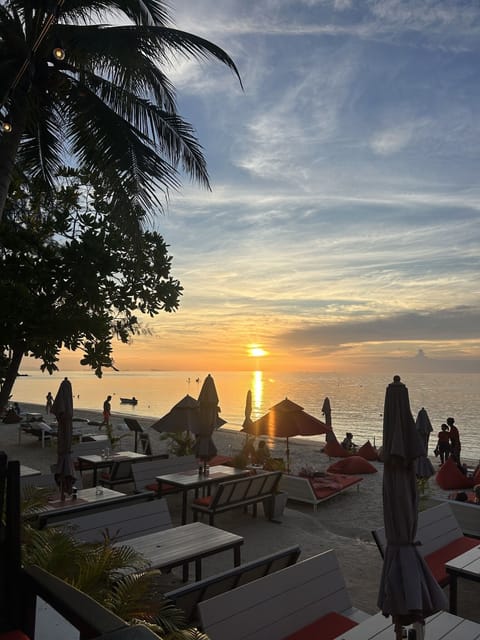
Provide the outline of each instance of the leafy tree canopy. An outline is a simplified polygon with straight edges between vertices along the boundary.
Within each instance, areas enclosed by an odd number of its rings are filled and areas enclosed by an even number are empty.
[[[137,312],[153,317],[161,311],[173,312],[178,308],[182,287],[171,275],[171,260],[164,239],[156,232],[137,230],[135,237],[108,214],[110,203],[101,184],[93,176],[71,171],[58,178],[63,185],[54,192],[42,192],[34,180],[27,184],[15,184],[7,204],[4,218],[0,226],[0,351],[7,366],[0,396],[0,406],[5,406],[23,355],[29,355],[41,360],[41,370],[56,371],[59,352],[63,348],[82,351],[81,365],[90,366],[100,378],[103,368],[113,366],[112,341],[115,337],[125,343],[142,329]]]

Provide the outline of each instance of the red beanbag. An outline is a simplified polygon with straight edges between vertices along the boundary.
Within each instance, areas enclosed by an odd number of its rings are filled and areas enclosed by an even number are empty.
[[[458,468],[453,458],[449,457],[436,474],[436,482],[443,490],[467,489],[473,487],[474,481],[472,478],[467,478]]]
[[[323,453],[330,457],[349,457],[350,453],[337,442],[327,442],[323,450]]]
[[[356,454],[357,455],[367,460],[374,461],[378,461],[378,454],[376,449],[372,445],[368,439],[367,442],[359,448]]]
[[[365,459],[355,455],[336,462],[328,467],[327,472],[330,473],[337,473],[349,475],[364,474],[376,473],[377,469]]]

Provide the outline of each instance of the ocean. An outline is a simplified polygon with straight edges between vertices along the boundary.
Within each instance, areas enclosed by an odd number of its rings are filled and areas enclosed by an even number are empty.
[[[333,429],[340,441],[347,430],[353,433],[355,443],[361,445],[368,439],[379,447],[382,440],[382,415],[386,386],[393,380],[384,374],[348,375],[350,374],[242,372],[211,371],[219,397],[222,418],[228,422],[223,429],[240,430],[244,417],[246,393],[252,391],[252,420],[264,415],[270,407],[287,397],[318,418],[323,419],[321,410],[325,396],[330,399]],[[44,404],[48,390],[55,396],[62,379],[66,376],[72,382],[75,408],[97,410],[100,418],[105,397],[112,394],[112,417],[133,416],[157,419],[165,414],[187,394],[197,398],[207,372],[158,371],[118,372],[106,372],[100,380],[90,371],[70,371],[51,375],[33,372],[17,378],[11,401]],[[424,374],[407,374],[402,380],[408,386],[412,413],[415,418],[422,407],[426,409],[433,427],[433,433],[430,440],[430,452],[435,447],[436,437],[442,423],[450,416],[454,417],[460,432],[463,456],[471,460],[480,460],[480,374]],[[120,404],[120,397],[134,397],[138,399],[136,407]],[[324,435],[300,439],[306,443],[310,440],[324,442]]]

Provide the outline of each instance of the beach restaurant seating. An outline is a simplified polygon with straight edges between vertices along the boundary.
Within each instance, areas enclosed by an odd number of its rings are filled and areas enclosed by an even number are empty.
[[[201,580],[184,585],[164,594],[166,598],[172,601],[176,607],[183,610],[187,622],[199,627],[198,605],[199,603],[280,570],[297,562],[301,551],[299,545],[295,545],[248,562]]]
[[[283,474],[279,484],[279,490],[284,491],[288,494],[288,500],[296,501],[311,504],[315,512],[319,504],[338,495],[354,486],[358,488],[362,478],[358,476],[345,475],[339,474],[324,474],[311,477],[305,477],[289,474]]]
[[[137,625],[131,627],[121,619],[88,596],[55,576],[36,566],[21,567],[20,535],[20,466],[18,461],[9,461],[4,453],[0,452],[0,523],[0,640],[34,640],[38,629],[37,600],[39,598],[77,629],[82,640],[93,640],[107,634],[110,640],[153,640],[158,637],[145,628]],[[43,630],[41,637],[47,637],[48,628]]]
[[[421,511],[418,515],[418,523],[416,540],[420,543],[418,550],[425,560],[437,582],[443,587],[449,584],[449,577],[445,569],[445,564],[455,557],[477,546],[479,540],[464,535],[450,505],[445,502],[437,506]],[[383,558],[386,546],[385,529],[382,527],[371,532],[380,552]]]
[[[370,618],[368,614],[353,607],[337,558],[333,550],[329,550],[222,594],[199,603],[198,607],[202,628],[211,640],[288,640],[310,640],[314,638],[332,640],[365,619]]]
[[[465,502],[458,501],[453,498],[447,498],[433,497],[429,500],[434,503],[442,503],[447,502],[451,509],[464,535],[474,538],[480,538],[480,505],[474,503],[474,492],[466,492],[469,500]],[[476,541],[480,544],[479,540]]]
[[[194,455],[190,455],[177,457],[165,457],[164,453],[160,455],[145,459],[140,459],[132,465],[132,472],[135,485],[135,491],[139,492],[147,490],[157,493],[161,491],[162,495],[168,493],[178,492],[182,490],[162,482],[161,488],[156,480],[156,476],[186,471],[191,471],[197,468],[198,464]]]

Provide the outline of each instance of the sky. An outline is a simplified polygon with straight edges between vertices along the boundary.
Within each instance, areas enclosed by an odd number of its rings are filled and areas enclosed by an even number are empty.
[[[120,369],[245,370],[249,369],[346,372],[391,370],[393,362],[413,371],[480,371],[480,298],[479,293],[480,237],[480,5],[473,0],[171,0],[171,14],[176,27],[207,38],[225,49],[237,63],[243,88],[229,69],[217,62],[178,60],[167,72],[177,90],[180,114],[196,128],[208,164],[212,188],[211,193],[185,180],[181,191],[171,194],[165,211],[150,221],[163,234],[173,258],[172,274],[184,287],[179,311],[144,321],[151,335],[134,338],[132,345],[115,347],[115,362]],[[76,353],[63,361],[71,365],[80,359]]]

